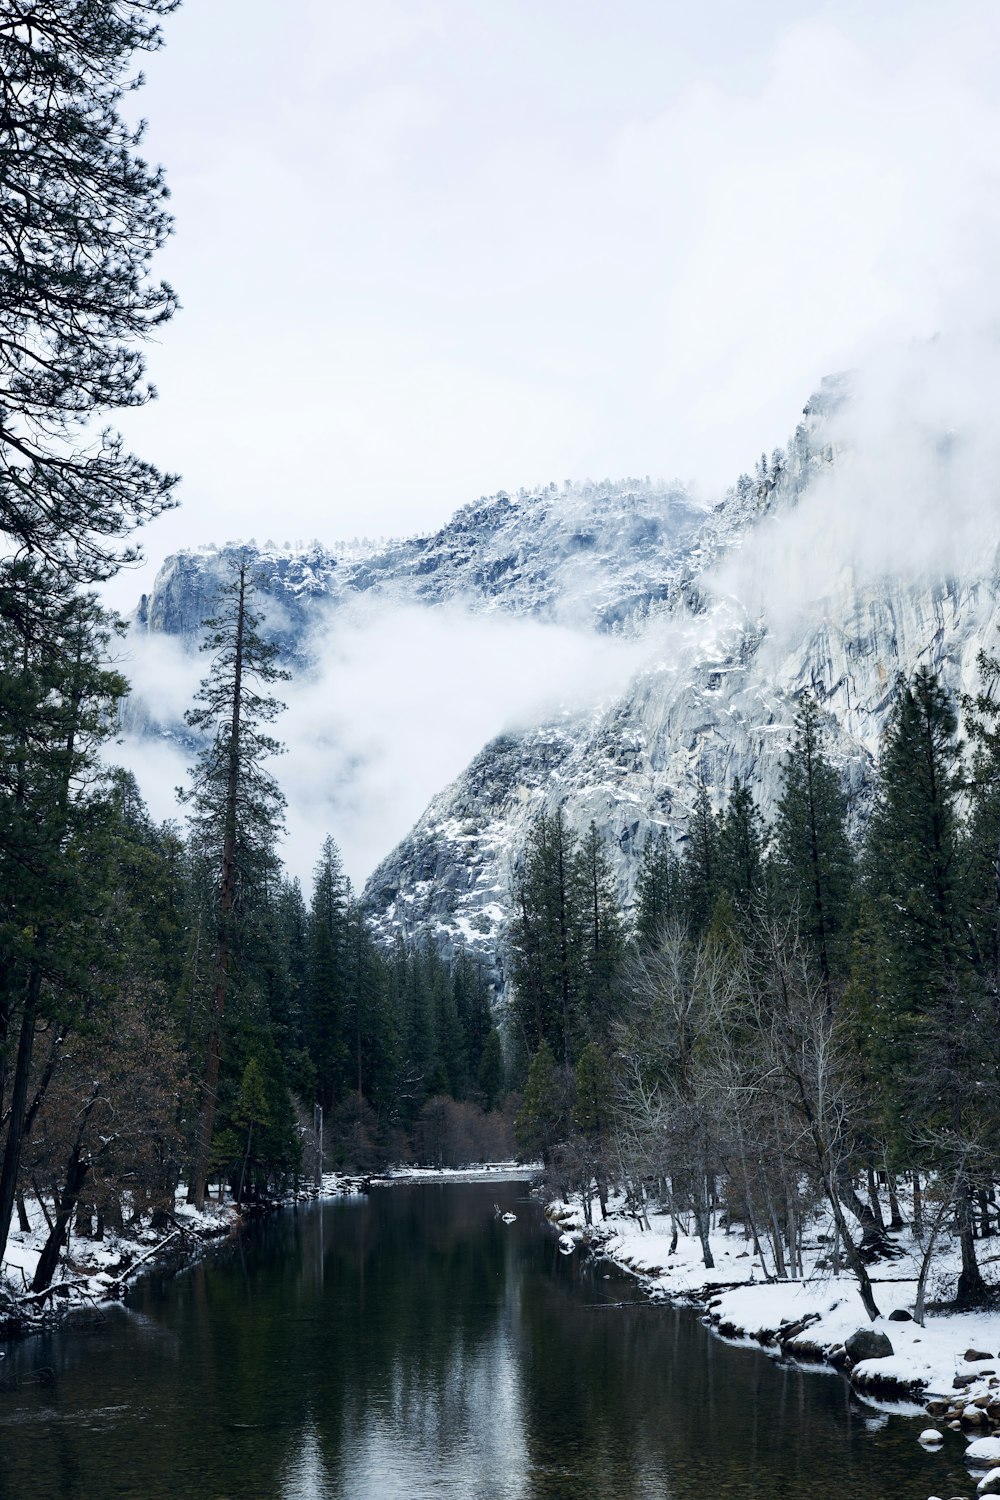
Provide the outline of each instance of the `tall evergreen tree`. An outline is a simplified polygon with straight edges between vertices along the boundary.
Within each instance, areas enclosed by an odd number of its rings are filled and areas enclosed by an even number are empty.
[[[655,835],[650,834],[644,847],[637,889],[638,901],[636,928],[640,944],[645,947],[655,946],[669,922],[677,917],[680,898],[680,862],[673,848],[668,830],[662,827]]]
[[[159,18],[172,11],[177,0],[32,0],[0,10],[0,102],[3,136],[0,202],[0,530],[10,551],[55,565],[67,577],[86,582],[111,575],[126,553],[117,544],[134,526],[168,506],[174,480],[128,452],[118,434],[108,431],[95,443],[94,422],[107,412],[140,405],[151,396],[139,347],[173,312],[177,301],[169,285],[147,281],[150,260],[170,231],[164,180],[137,154],[144,127],[128,124],[119,106],[134,84],[128,75],[134,55],[160,46]]]
[[[1000,697],[1000,657],[983,650],[976,658],[981,681],[977,693],[963,697],[962,708],[973,749],[969,790],[971,803],[967,846],[970,914],[969,918],[977,963],[989,980],[995,994],[1000,993]]]
[[[828,996],[834,981],[843,979],[847,960],[846,943],[855,866],[847,830],[846,802],[838,774],[827,757],[823,743],[821,713],[813,697],[805,697],[797,714],[794,741],[783,768],[783,786],[777,809],[771,869],[779,906],[796,913],[800,935],[815,950]]]
[[[731,900],[738,918],[745,923],[758,911],[764,896],[765,884],[764,868],[765,836],[762,816],[745,781],[737,781],[730,794],[723,813],[719,835],[720,883]]]
[[[264,689],[290,675],[276,666],[276,648],[261,637],[259,617],[249,608],[254,586],[245,557],[240,558],[222,592],[222,611],[206,623],[207,636],[201,649],[212,652],[212,674],[203,681],[186,722],[208,739],[192,771],[192,786],[187,795],[193,844],[217,870],[213,910],[213,958],[206,1051],[197,1139],[189,1188],[190,1202],[202,1205],[212,1145],[221,1056],[221,1036],[234,942],[255,888],[276,868],[274,844],[279,833],[284,799],[264,762],[281,748],[263,727],[275,719],[283,706]]]
[[[170,230],[163,179],[137,155],[142,129],[127,125],[120,110],[133,54],[159,46],[158,19],[174,7],[169,0],[47,0],[0,10],[0,464],[0,847],[0,1118],[6,1121],[0,1177],[0,1254],[6,1240],[25,1120],[27,1088],[37,1020],[87,989],[101,859],[97,852],[107,811],[93,780],[94,747],[111,732],[113,703],[125,692],[123,680],[106,670],[106,622],[94,601],[74,588],[112,575],[129,551],[120,544],[137,525],[168,506],[174,480],[128,452],[117,433],[94,431],[103,414],[143,403],[151,394],[138,345],[175,310],[172,290],[146,281],[150,259]]]
[[[591,822],[580,847],[575,866],[581,922],[581,1031],[592,1039],[604,1037],[609,1023],[613,996],[626,948],[625,930],[609,864],[595,824]]]
[[[481,961],[462,951],[452,965],[452,981],[456,1009],[462,1029],[470,1079],[477,1079],[483,1054],[494,1028],[492,1005],[492,990]]]
[[[925,667],[900,686],[881,752],[879,797],[870,824],[865,854],[865,878],[870,909],[876,914],[878,940],[887,958],[878,973],[884,989],[876,1004],[877,1032],[889,1084],[886,1097],[894,1119],[909,1136],[911,1152],[935,1136],[961,1151],[975,1131],[977,1080],[984,1056],[977,1006],[981,993],[973,964],[965,913],[959,808],[963,771],[955,708],[938,678]],[[962,1258],[958,1302],[972,1305],[986,1295],[974,1246],[970,1183],[964,1166],[958,1171],[956,1197]]]
[[[721,888],[722,872],[720,857],[720,821],[714,812],[706,782],[701,777],[688,825],[681,863],[682,901],[692,933],[700,936],[709,926]]]
[[[516,1014],[527,1051],[531,1052],[544,1040],[565,1069],[572,1067],[575,1023],[581,991],[581,917],[578,879],[578,846],[560,808],[553,814],[542,813],[531,828],[516,889],[512,940]]]
[[[328,1112],[348,1088],[350,1050],[347,1032],[348,980],[347,913],[349,894],[339,852],[333,839],[328,836],[324,842],[316,870],[308,923],[307,1012],[306,1043],[316,1069],[320,1103]]]

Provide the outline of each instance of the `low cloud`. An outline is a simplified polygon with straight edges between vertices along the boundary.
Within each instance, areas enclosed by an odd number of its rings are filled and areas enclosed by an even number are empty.
[[[330,611],[308,643],[317,666],[276,689],[288,706],[274,729],[288,750],[272,767],[288,800],[287,835],[281,851],[289,870],[307,884],[324,835],[331,833],[341,847],[350,878],[359,885],[415,822],[433,795],[462,771],[484,744],[497,734],[531,726],[550,716],[587,710],[617,695],[648,657],[649,644],[498,613],[484,615],[450,603],[433,609],[416,606],[362,607]],[[160,723],[179,721],[208,662],[168,636],[133,637],[123,668]],[[179,815],[172,789],[184,781],[191,755],[173,740],[132,733],[114,748],[113,759],[134,771],[155,818]]]
[[[995,418],[995,396],[1000,387],[1000,338],[994,331],[958,331],[877,355],[849,377],[850,396],[831,417],[820,436],[831,448],[834,462],[816,467],[796,508],[760,525],[708,580],[716,596],[736,599],[755,617],[765,616],[771,629],[781,634],[801,628],[802,616],[849,590],[872,588],[888,578],[904,583],[990,574],[1000,537],[1000,429]]]

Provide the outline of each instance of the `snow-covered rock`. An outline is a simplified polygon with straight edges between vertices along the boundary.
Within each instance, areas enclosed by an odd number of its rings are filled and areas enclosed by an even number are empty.
[[[966,1461],[970,1464],[982,1467],[991,1467],[1000,1464],[1000,1436],[990,1436],[976,1439],[970,1443],[964,1454]]]

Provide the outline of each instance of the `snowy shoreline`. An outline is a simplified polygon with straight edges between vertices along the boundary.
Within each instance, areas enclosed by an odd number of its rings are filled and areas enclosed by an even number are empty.
[[[237,1233],[253,1213],[230,1202],[210,1202],[200,1211],[186,1203],[186,1189],[180,1188],[164,1227],[142,1224],[129,1231],[107,1230],[100,1240],[74,1234],[61,1254],[56,1277],[44,1292],[32,1293],[31,1284],[49,1229],[43,1209],[34,1197],[25,1196],[25,1206],[30,1226],[28,1232],[12,1226],[0,1269],[0,1342],[18,1340],[48,1327],[64,1323],[84,1309],[99,1313],[103,1307],[127,1302],[129,1291],[140,1279],[158,1272],[184,1269],[194,1264],[222,1240]]]
[[[384,1173],[374,1174],[367,1180],[373,1186],[385,1186],[394,1184],[428,1182],[483,1183],[493,1181],[516,1181],[529,1182],[541,1177],[543,1170],[541,1163],[525,1165],[512,1160],[493,1163],[485,1163],[463,1168],[432,1168],[413,1166],[403,1166],[387,1169]]]
[[[551,1201],[545,1215],[560,1233],[636,1277],[652,1301],[668,1301],[700,1309],[707,1329],[717,1336],[814,1369],[844,1374],[861,1400],[880,1408],[933,1421],[976,1440],[1000,1429],[1000,1310],[956,1313],[945,1308],[929,1311],[922,1328],[911,1318],[920,1251],[908,1230],[892,1236],[895,1256],[870,1267],[880,1318],[870,1322],[851,1274],[830,1270],[831,1227],[819,1219],[804,1242],[802,1279],[768,1280],[739,1228],[715,1231],[709,1239],[716,1266],[706,1269],[697,1236],[681,1234],[671,1253],[672,1227],[667,1215],[648,1214],[648,1229],[623,1214],[622,1205],[611,1198],[608,1220],[586,1225],[581,1200]],[[852,1359],[848,1349],[856,1333],[888,1339],[892,1351],[873,1357]],[[942,1287],[957,1264],[957,1250],[942,1252],[939,1274]]]

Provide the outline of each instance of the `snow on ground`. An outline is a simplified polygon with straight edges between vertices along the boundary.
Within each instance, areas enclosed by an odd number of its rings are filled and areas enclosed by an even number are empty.
[[[704,1307],[710,1325],[724,1337],[760,1344],[769,1354],[850,1369],[850,1380],[863,1399],[924,1414],[924,1402],[940,1422],[954,1423],[972,1437],[1000,1423],[1000,1310],[969,1313],[928,1311],[924,1326],[889,1318],[894,1311],[913,1312],[920,1252],[909,1229],[891,1236],[898,1258],[882,1260],[869,1268],[881,1317],[872,1323],[864,1310],[853,1275],[829,1269],[831,1226],[820,1219],[804,1244],[804,1279],[769,1281],[740,1228],[716,1231],[710,1237],[715,1269],[705,1268],[699,1238],[681,1232],[675,1253],[670,1253],[671,1225],[667,1216],[649,1213],[649,1229],[622,1214],[622,1205],[612,1200],[607,1221],[602,1223],[595,1203],[595,1225],[588,1230],[579,1200],[551,1203],[546,1211],[560,1231],[597,1244],[614,1262],[638,1276],[651,1297],[690,1301]],[[952,1295],[959,1264],[957,1242],[947,1242],[935,1260],[927,1294],[943,1300]],[[857,1330],[880,1332],[891,1341],[893,1356],[863,1360],[851,1367],[843,1345]],[[986,1272],[989,1252],[979,1249]],[[969,1360],[969,1352],[989,1357]]]
[[[498,1181],[530,1181],[541,1176],[542,1164],[525,1164],[509,1160],[477,1164],[461,1168],[440,1168],[405,1165],[387,1168],[384,1172],[365,1174],[348,1174],[326,1173],[322,1176],[322,1197],[365,1194],[371,1186],[387,1185],[399,1183],[436,1181],[466,1183]]]
[[[14,1219],[0,1266],[0,1300],[15,1318],[31,1319],[56,1306],[63,1312],[69,1308],[120,1299],[128,1283],[167,1255],[185,1256],[230,1232],[238,1221],[238,1210],[232,1202],[210,1202],[200,1211],[185,1202],[186,1188],[179,1188],[168,1224],[156,1230],[146,1222],[121,1233],[108,1228],[100,1241],[71,1233],[67,1244],[62,1251],[50,1292],[43,1296],[30,1293],[31,1283],[49,1231],[43,1209],[36,1199],[26,1196],[25,1204],[30,1230],[22,1231]]]
[[[539,1176],[542,1170],[541,1164],[522,1164],[514,1161],[494,1162],[462,1168],[449,1168],[403,1167],[393,1168],[382,1174],[380,1180],[399,1181],[418,1181],[437,1180],[457,1182],[481,1182],[498,1180],[528,1181]]]

